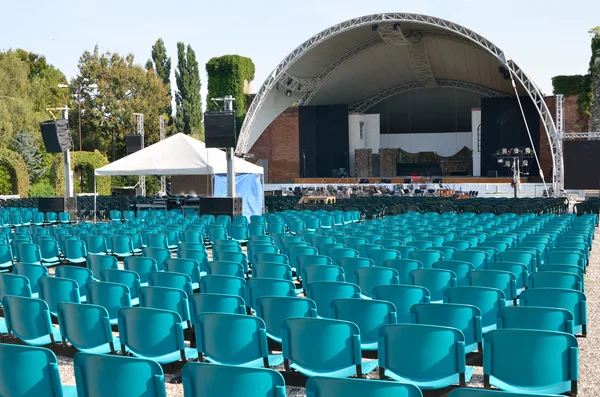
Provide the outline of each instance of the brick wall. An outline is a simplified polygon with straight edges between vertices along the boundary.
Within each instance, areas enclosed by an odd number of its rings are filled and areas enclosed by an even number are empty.
[[[275,119],[265,130],[252,147],[249,152],[255,155],[255,160],[268,159],[268,183],[287,182],[293,182],[294,179],[300,177],[299,138],[299,130],[298,107],[291,107],[286,110]]]
[[[355,149],[355,169],[356,177],[363,178],[372,176],[373,172],[372,161],[372,149]]]
[[[380,169],[380,175],[383,177],[391,177],[396,176],[397,156],[397,149],[380,149],[379,153]]]

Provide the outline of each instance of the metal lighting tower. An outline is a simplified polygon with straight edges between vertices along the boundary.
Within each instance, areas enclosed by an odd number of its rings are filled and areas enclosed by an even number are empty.
[[[137,130],[136,133],[141,136],[141,149],[145,148],[144,147],[144,115],[140,113],[134,113],[134,114],[136,121]],[[146,196],[146,184],[145,175],[144,177],[143,175],[139,177],[139,186],[141,190],[142,196]]]
[[[160,115],[159,120],[159,137],[160,141],[164,140],[165,138],[166,129],[165,122],[165,117]],[[164,175],[160,177],[160,194],[166,195],[166,175],[165,177]]]

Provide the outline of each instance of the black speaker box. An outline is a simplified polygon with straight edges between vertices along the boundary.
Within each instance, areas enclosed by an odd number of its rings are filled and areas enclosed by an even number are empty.
[[[65,197],[60,196],[56,197],[38,197],[38,210],[45,213],[48,212],[67,212],[71,215],[71,220],[77,219],[77,197]]]
[[[71,148],[73,144],[70,132],[68,126],[68,120],[62,119],[56,120],[49,120],[40,123],[40,128],[44,144],[47,152],[50,153],[61,153]]]
[[[111,195],[114,196],[141,196],[142,194],[142,190],[137,188],[129,187],[123,188],[125,187],[114,187],[112,188],[111,189]]]
[[[493,171],[488,171],[487,173],[487,177],[492,178],[497,178],[498,176],[498,171],[496,170],[491,170]]]
[[[126,138],[126,149],[127,155],[134,153],[142,149],[142,136],[138,134],[134,134],[132,135],[127,135]]]
[[[236,125],[235,114],[232,112],[223,112],[209,111],[204,114],[205,140],[205,144],[207,148],[236,148]]]
[[[200,197],[199,206],[200,214],[223,215],[228,215],[232,217],[236,215],[242,215],[243,205],[242,197]]]

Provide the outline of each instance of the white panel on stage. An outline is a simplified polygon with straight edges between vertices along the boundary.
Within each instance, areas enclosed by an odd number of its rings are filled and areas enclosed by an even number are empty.
[[[465,146],[472,150],[473,145],[472,138],[472,132],[448,132],[444,133],[421,133],[399,134],[380,134],[380,147],[394,149],[400,148],[405,151],[410,153],[425,152],[434,152],[441,156],[451,156],[455,154]]]
[[[472,139],[473,161],[473,176],[481,176],[481,141],[480,143],[481,135],[481,109],[475,107],[472,111]]]
[[[355,149],[372,149],[373,154],[379,153],[380,145],[380,114],[349,114],[349,156],[350,176],[355,176],[354,162],[355,160]],[[362,130],[362,137],[361,134],[361,128]]]

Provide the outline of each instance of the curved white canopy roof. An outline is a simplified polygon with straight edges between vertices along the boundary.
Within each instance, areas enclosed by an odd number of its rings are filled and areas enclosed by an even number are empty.
[[[499,67],[505,67],[518,86],[519,95],[529,95],[535,103],[549,138],[554,135],[555,127],[541,92],[529,77],[495,45],[475,32],[449,21],[425,15],[404,13],[388,13],[364,16],[343,22],[315,35],[293,50],[275,69],[261,87],[251,105],[242,127],[236,151],[243,154],[250,149],[269,124],[283,111],[292,105],[348,104],[351,111],[364,112],[386,98],[410,90],[432,87],[452,87],[476,92],[486,97],[515,95],[512,82],[499,71]]]
[[[184,175],[227,174],[227,169],[226,153],[216,148],[206,148],[204,143],[182,133],[179,133],[95,170],[95,174],[99,176],[118,175]],[[263,168],[235,156],[234,161],[235,172],[239,174],[263,174]]]

